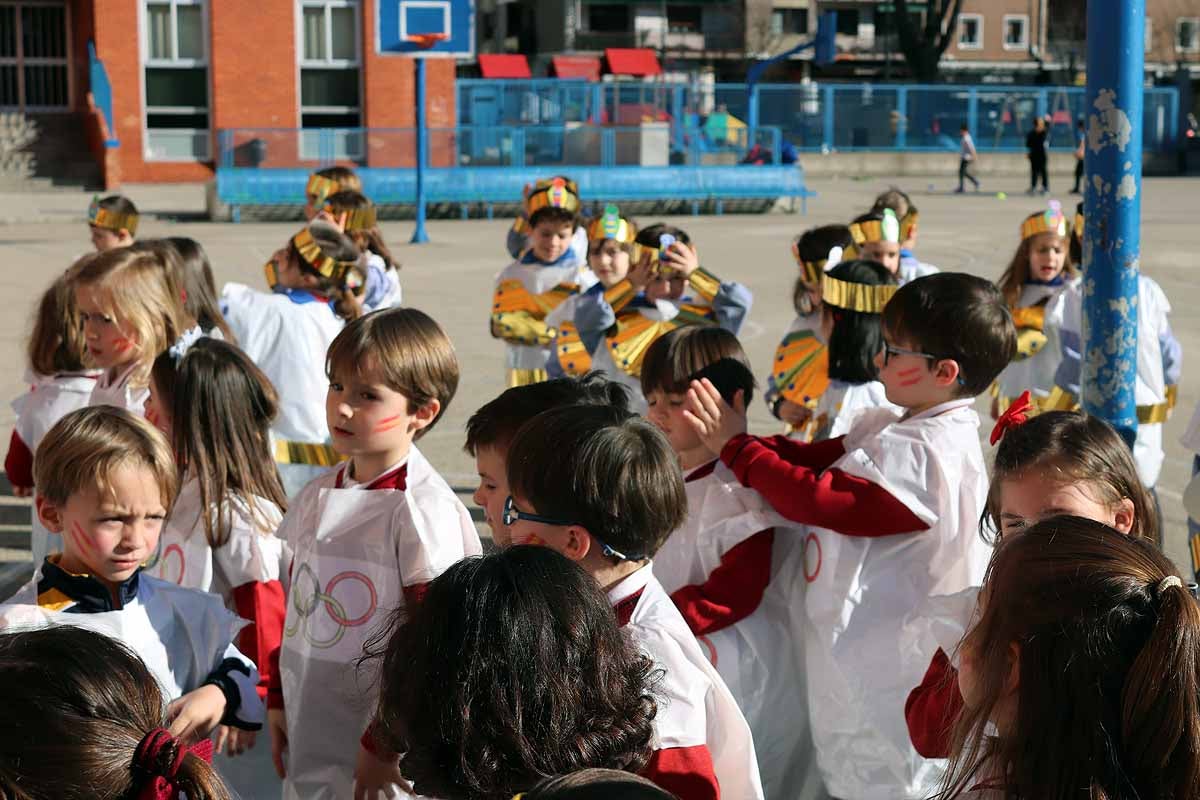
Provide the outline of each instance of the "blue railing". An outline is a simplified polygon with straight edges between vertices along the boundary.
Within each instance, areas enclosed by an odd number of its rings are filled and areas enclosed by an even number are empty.
[[[89,82],[92,98],[96,107],[102,114],[105,121],[108,137],[104,143],[106,147],[112,148],[120,145],[115,136],[115,129],[113,121],[113,98],[111,84],[104,63],[98,58],[94,42],[88,41],[89,70]]]
[[[743,122],[778,128],[783,138],[797,149],[808,151],[857,150],[939,150],[956,148],[959,125],[967,123],[980,151],[1023,151],[1025,136],[1036,116],[1051,115],[1049,147],[1063,152],[1074,149],[1074,121],[1085,114],[1086,100],[1083,87],[1031,86],[807,83],[791,84],[759,84],[751,95],[745,84],[695,84],[644,82],[595,82],[548,79],[516,80],[464,79],[457,82],[459,123],[468,127],[565,125],[571,123],[636,124],[647,118],[671,125],[673,141],[682,138],[683,128],[697,126],[712,113],[724,110]],[[1167,152],[1176,145],[1180,96],[1174,86],[1145,89],[1144,146],[1147,151]]]

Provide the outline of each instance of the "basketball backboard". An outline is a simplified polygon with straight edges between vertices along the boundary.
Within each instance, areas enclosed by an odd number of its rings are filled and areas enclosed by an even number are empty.
[[[469,59],[475,58],[475,15],[474,0],[378,0],[377,5],[377,51],[382,54],[398,54],[416,57],[435,57]],[[437,39],[430,46],[429,39]]]

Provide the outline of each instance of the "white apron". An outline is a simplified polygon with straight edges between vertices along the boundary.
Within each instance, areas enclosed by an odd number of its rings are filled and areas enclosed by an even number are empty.
[[[107,371],[103,372],[95,382],[87,406],[105,405],[125,409],[138,416],[144,416],[144,404],[150,393],[148,387],[137,388],[129,384],[130,377],[139,366],[136,362],[110,379]]]
[[[859,384],[853,384],[831,378],[828,388],[821,397],[815,412],[813,441],[821,441],[845,435],[850,429],[857,417],[866,409],[883,408],[900,413],[902,409],[887,400],[885,388],[881,382],[875,381]]]

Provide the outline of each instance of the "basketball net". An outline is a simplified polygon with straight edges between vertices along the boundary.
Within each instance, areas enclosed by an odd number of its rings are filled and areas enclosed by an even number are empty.
[[[409,41],[414,43],[420,49],[430,49],[437,43],[445,40],[449,38],[447,34],[443,33],[423,33],[419,34],[411,34],[406,37]]]

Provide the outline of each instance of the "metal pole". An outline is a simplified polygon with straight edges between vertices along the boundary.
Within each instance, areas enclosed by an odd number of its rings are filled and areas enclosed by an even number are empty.
[[[425,226],[426,216],[425,171],[428,159],[428,149],[426,119],[426,78],[425,59],[419,56],[416,60],[416,177],[416,221],[411,243],[427,243],[429,239]]]
[[[1090,0],[1087,9],[1087,116],[1085,227],[1083,243],[1084,288],[1081,399],[1085,410],[1110,422],[1131,445],[1138,425],[1135,397],[1138,343],[1138,292],[1143,109],[1145,0]]]

